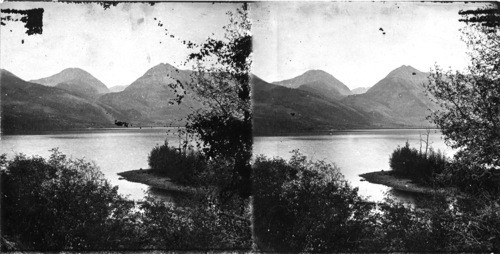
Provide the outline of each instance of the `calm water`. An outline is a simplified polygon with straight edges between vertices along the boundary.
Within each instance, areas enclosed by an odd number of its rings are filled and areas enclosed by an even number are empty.
[[[336,132],[332,135],[312,136],[255,137],[254,140],[254,154],[263,154],[269,157],[273,157],[277,156],[287,159],[291,158],[291,151],[297,149],[309,158],[315,160],[324,160],[328,162],[334,163],[339,167],[341,172],[345,177],[354,186],[359,187],[359,193],[373,201],[380,201],[384,198],[384,194],[391,189],[383,185],[373,184],[361,180],[360,174],[376,171],[385,170],[390,170],[389,161],[389,156],[397,146],[403,146],[407,140],[414,147],[419,148],[420,134],[424,134],[426,130],[408,130],[402,129],[396,130],[392,129],[390,130],[361,130]],[[452,156],[453,152],[450,148],[446,146],[439,131],[432,130],[431,134],[429,138],[429,142],[434,149],[439,149],[444,152],[447,156]],[[411,195],[394,191],[388,193],[402,200],[413,201]]]
[[[162,144],[166,138],[171,145],[178,145],[179,137],[175,134],[167,132],[168,128],[138,129],[106,129],[65,132],[57,132],[35,135],[2,135],[0,153],[7,153],[11,159],[15,153],[23,153],[29,155],[39,155],[47,158],[50,154],[49,150],[56,147],[62,152],[73,158],[84,158],[94,161],[101,169],[105,176],[113,184],[119,186],[119,193],[127,195],[133,199],[141,199],[148,190],[146,185],[119,180],[117,173],[124,171],[142,168],[148,168],[147,157],[152,148],[158,144]],[[418,147],[419,133],[424,133],[424,130],[363,130],[361,131],[351,131],[337,132],[332,135],[315,136],[258,137],[254,137],[254,154],[263,154],[269,157],[278,156],[288,159],[291,155],[290,151],[298,149],[305,155],[314,160],[321,159],[334,163],[340,167],[341,171],[352,184],[360,188],[360,194],[368,196],[375,201],[381,200],[389,189],[385,186],[372,184],[360,180],[359,174],[380,170],[389,170],[389,154],[399,145],[403,145],[408,140],[412,146]],[[433,131],[430,137],[432,147],[443,150],[447,155],[452,155],[452,150],[446,147],[440,133]],[[401,198],[408,199],[407,195],[400,194]]]
[[[170,130],[175,132],[175,129],[161,128],[151,128],[135,129],[129,128],[127,129],[109,129],[89,130],[69,132],[60,132],[48,134],[36,135],[2,135],[0,153],[7,153],[10,159],[16,153],[23,153],[27,155],[39,155],[46,158],[51,154],[50,149],[58,147],[60,152],[74,158],[83,158],[93,161],[98,165],[105,176],[114,185],[118,185],[120,194],[128,195],[133,199],[142,199],[145,193],[149,188],[145,185],[124,180],[119,180],[117,173],[141,168],[148,168],[147,158],[150,152],[155,145],[164,143],[166,138],[172,146],[179,144],[179,137],[171,132],[167,133]]]

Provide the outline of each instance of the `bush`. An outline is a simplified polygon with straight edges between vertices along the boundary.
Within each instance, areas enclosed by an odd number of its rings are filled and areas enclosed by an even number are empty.
[[[351,188],[340,173],[338,168],[322,161],[316,162],[307,161],[305,157],[296,152],[288,162],[282,159],[267,159],[259,156],[254,163],[253,174],[253,185],[254,195],[253,208],[255,242],[262,251],[306,251],[310,252],[355,251],[362,249],[362,242],[367,239],[371,229],[371,205],[363,201],[357,194],[357,188]]]
[[[500,193],[500,168],[488,167],[484,165],[479,165],[476,163],[461,151],[459,151],[454,159],[445,169],[442,173],[436,176],[436,182],[442,186],[452,186],[456,187],[463,192],[474,195],[487,196],[494,198],[498,198]]]
[[[473,252],[487,252],[498,251],[500,247],[500,213],[498,201],[452,199],[434,196],[421,209],[398,203],[389,199],[375,206],[364,201],[357,194],[357,190],[349,187],[335,166],[320,162],[307,161],[305,157],[295,153],[290,160],[257,158],[253,167],[254,185],[253,213],[254,241],[260,251],[293,252],[450,252],[464,251]]]
[[[494,252],[500,250],[500,211],[497,203],[484,200],[469,200],[465,202],[456,200],[451,202],[445,199],[434,197],[426,203],[426,209],[411,208],[389,200],[380,205],[380,212],[376,217],[376,228],[370,245],[375,250],[387,252]]]
[[[407,141],[404,147],[398,147],[392,154],[390,158],[390,167],[392,168],[393,172],[400,176],[409,177],[421,183],[428,183],[435,175],[443,172],[447,164],[446,156],[439,151],[435,152],[432,148],[427,153],[423,153],[414,148],[410,148]]]
[[[17,250],[100,250],[125,248],[135,246],[130,237],[136,229],[132,223],[127,225],[127,219],[131,214],[132,205],[117,194],[117,187],[113,187],[108,183],[95,165],[81,160],[69,160],[55,149],[48,161],[39,157],[28,158],[23,155],[17,155],[13,160],[9,161],[3,155],[0,166],[2,170],[1,174],[2,232],[2,237],[16,243],[14,247]]]
[[[166,140],[164,145],[154,147],[148,158],[148,163],[151,169],[156,173],[170,178],[174,182],[182,184],[197,185],[198,183],[198,175],[202,172],[206,171],[207,166],[202,154],[187,147],[183,152],[180,148],[169,147]]]
[[[204,193],[185,201],[186,206],[182,207],[162,202],[149,197],[138,207],[117,194],[117,187],[113,187],[104,179],[102,174],[94,164],[79,160],[70,160],[56,150],[48,160],[38,157],[27,158],[23,155],[17,155],[13,160],[7,160],[5,155],[0,156],[2,227],[1,243],[3,250],[57,251],[66,250],[78,251],[113,250],[176,249],[246,249],[250,249],[251,240],[250,215],[248,201],[242,206],[221,205],[219,201]],[[241,207],[248,208],[242,212]]]
[[[217,204],[207,199],[201,200],[191,207],[177,207],[173,205],[160,202],[150,199],[142,205],[144,227],[147,233],[149,244],[147,249],[178,250],[194,250],[221,249],[230,250],[240,249],[249,250],[251,246],[251,226],[250,213],[248,210],[242,215],[236,215],[233,211],[223,209]]]

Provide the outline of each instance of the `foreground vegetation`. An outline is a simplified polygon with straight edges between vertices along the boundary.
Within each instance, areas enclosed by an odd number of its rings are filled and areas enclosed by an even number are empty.
[[[253,180],[255,191],[253,197],[253,212],[249,210],[249,205],[241,212],[241,201],[237,195],[223,203],[215,190],[193,196],[176,205],[148,198],[140,205],[136,206],[117,194],[117,188],[112,186],[104,179],[96,166],[82,160],[70,160],[55,150],[49,159],[19,155],[9,161],[2,155],[1,163],[2,195],[2,214],[9,220],[2,220],[2,250],[49,251],[72,250],[146,250],[150,249],[177,250],[215,249],[234,250],[249,250],[252,244],[251,223],[253,215],[254,241],[256,248],[262,251],[305,251],[309,252],[374,251],[497,251],[500,246],[500,217],[499,200],[477,197],[471,200],[442,198],[436,196],[428,200],[424,210],[406,206],[389,200],[377,205],[366,201],[357,194],[357,189],[352,187],[346,182],[336,166],[320,161],[312,162],[296,151],[289,161],[257,157],[253,167]]]
[[[206,194],[192,197],[179,206],[148,198],[138,207],[117,194],[117,188],[110,185],[103,177],[96,165],[80,160],[72,160],[55,150],[49,159],[19,155],[8,161],[4,154],[1,158],[1,198],[3,218],[9,218],[2,221],[2,250],[30,251],[91,250],[197,249],[249,249],[251,245],[250,222],[249,209],[241,211],[239,205],[235,208],[228,202],[222,206],[216,197]]]
[[[254,199],[253,223],[256,243],[262,251],[299,252],[405,251],[425,252],[430,251],[496,251],[500,246],[500,212],[498,199],[494,200],[476,197],[469,200],[446,198],[435,196],[425,202],[424,209],[406,206],[389,199],[378,205],[364,201],[357,193],[357,189],[352,187],[344,180],[337,167],[321,161],[315,162],[309,161],[296,151],[289,161],[259,157],[254,164],[254,184],[255,188]]]

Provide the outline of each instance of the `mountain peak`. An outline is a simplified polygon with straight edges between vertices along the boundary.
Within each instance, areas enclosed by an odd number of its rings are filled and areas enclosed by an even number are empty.
[[[325,74],[332,75],[330,74],[325,71],[318,69],[314,69],[306,71],[303,75],[306,74]]]
[[[42,85],[54,87],[62,83],[75,87],[90,87],[99,93],[104,93],[109,92],[108,88],[99,80],[92,75],[88,72],[80,68],[67,68],[58,73],[48,77],[35,80],[31,80],[30,82],[37,83]]]
[[[321,70],[313,69],[314,70],[309,70],[302,74],[294,78],[277,82],[273,82],[273,84],[284,86],[290,88],[305,90],[313,93],[333,99],[339,99],[348,95],[352,94],[349,88],[344,84],[329,73],[325,71]]]
[[[67,68],[61,71],[62,72],[77,72],[88,73],[88,72],[80,68],[76,67],[70,67],[72,68]]]
[[[160,70],[169,69],[177,69],[176,67],[168,63],[161,63],[157,65],[156,65],[151,68],[151,70],[156,69],[162,69]]]
[[[0,69],[0,76],[4,75],[17,77],[17,76],[7,70],[3,69]]]
[[[74,67],[70,68],[67,68],[63,70],[58,74],[61,75],[62,75],[75,78],[79,78],[92,76],[93,77],[90,73],[80,68]]]
[[[395,69],[388,74],[388,78],[390,76],[397,76],[406,75],[404,76],[410,75],[414,75],[421,74],[422,72],[415,68],[409,65],[403,65]]]
[[[150,68],[145,74],[146,75],[162,75],[168,73],[174,72],[175,71],[179,71],[179,69],[168,63],[160,63]]]

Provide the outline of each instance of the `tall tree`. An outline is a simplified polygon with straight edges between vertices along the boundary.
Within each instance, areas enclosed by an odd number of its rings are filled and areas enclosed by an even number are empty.
[[[194,134],[202,141],[205,154],[210,158],[216,160],[223,160],[232,164],[232,181],[222,188],[222,193],[228,196],[236,193],[245,200],[251,193],[251,170],[250,161],[252,154],[252,121],[249,78],[250,74],[252,45],[251,24],[248,15],[247,4],[243,4],[242,9],[237,9],[236,13],[228,12],[229,24],[223,27],[225,31],[225,38],[208,38],[205,42],[198,44],[191,42],[183,42],[195,52],[189,55],[187,63],[193,64],[194,73],[188,90],[180,83],[175,84],[179,91],[192,90],[205,107],[190,115],[189,120],[186,126],[188,131]],[[178,98],[180,103],[185,93],[183,91]]]
[[[486,169],[500,169],[500,163],[500,39],[500,12],[497,5],[492,8],[459,12],[463,18],[459,21],[466,22],[466,27],[462,29],[462,39],[468,46],[469,65],[465,71],[445,71],[437,66],[433,71],[427,88],[434,99],[442,108],[432,114],[431,118],[441,129],[447,142],[454,148],[460,149],[456,159],[465,159],[469,162]]]

